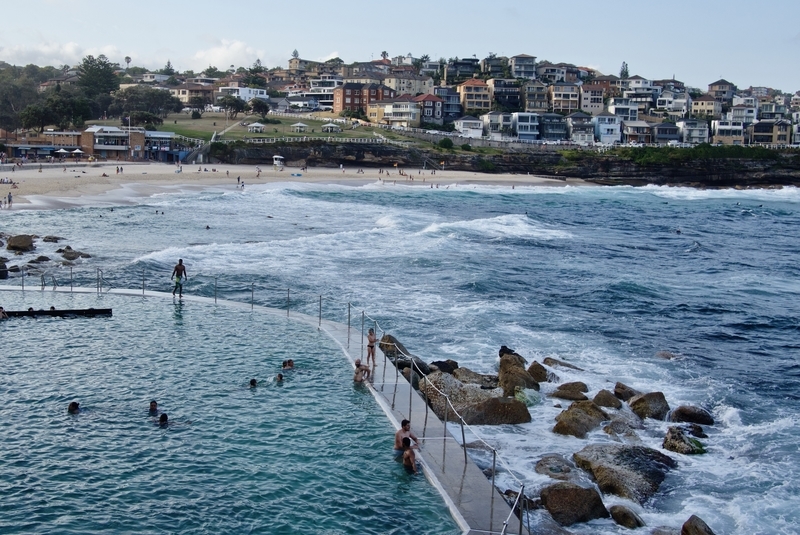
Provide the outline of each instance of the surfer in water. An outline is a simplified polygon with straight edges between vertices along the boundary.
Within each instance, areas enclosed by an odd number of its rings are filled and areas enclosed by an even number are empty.
[[[172,294],[174,297],[177,290],[179,293],[179,297],[182,297],[182,277],[186,280],[188,280],[188,276],[182,259],[179,259],[178,264],[175,266],[171,276],[175,281],[175,285]]]

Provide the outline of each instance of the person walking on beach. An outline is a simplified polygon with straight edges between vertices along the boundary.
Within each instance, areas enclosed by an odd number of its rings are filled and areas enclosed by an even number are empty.
[[[174,268],[171,277],[175,279],[175,286],[172,293],[173,297],[178,290],[179,292],[179,297],[182,297],[182,284],[181,277],[188,281],[188,276],[182,259],[179,259],[178,264]]]
[[[410,420],[404,419],[401,423],[401,428],[396,432],[393,451],[395,458],[403,456],[405,450],[403,448],[403,439],[410,439],[414,441],[414,444],[409,447],[418,449],[418,443],[419,441],[415,434],[410,429]]]

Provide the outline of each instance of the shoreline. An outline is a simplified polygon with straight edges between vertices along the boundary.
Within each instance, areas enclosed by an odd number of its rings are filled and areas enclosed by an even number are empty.
[[[361,186],[382,181],[386,184],[425,187],[446,187],[459,184],[469,185],[520,186],[541,186],[556,187],[597,185],[580,179],[565,179],[544,176],[453,171],[437,171],[435,175],[430,171],[410,170],[406,176],[399,175],[393,167],[381,175],[377,168],[366,168],[362,174],[355,168],[341,170],[334,168],[309,168],[303,171],[298,168],[285,167],[283,171],[276,171],[269,167],[262,170],[259,177],[255,166],[222,164],[185,165],[179,174],[175,165],[149,162],[122,162],[123,173],[116,173],[118,163],[79,164],[65,165],[51,164],[33,164],[0,173],[0,177],[12,180],[18,185],[0,184],[0,198],[5,199],[10,191],[13,200],[12,209],[53,209],[100,205],[131,203],[132,199],[149,197],[159,193],[214,187],[237,187],[237,177],[247,186],[274,183],[313,183]]]

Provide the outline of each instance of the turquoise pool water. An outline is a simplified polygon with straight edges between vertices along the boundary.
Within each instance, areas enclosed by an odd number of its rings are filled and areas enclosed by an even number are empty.
[[[334,342],[312,327],[288,319],[234,307],[168,299],[28,291],[0,293],[0,304],[9,310],[59,308],[114,308],[111,318],[14,318],[0,323],[3,350],[0,356],[0,441],[4,449],[0,466],[0,532],[5,533],[460,533],[439,495],[422,476],[409,476],[390,456],[394,430],[367,390],[353,385],[350,366]],[[148,413],[149,400],[156,399],[172,423],[162,429]],[[273,381],[283,359],[294,358],[297,368],[286,372],[282,386]],[[65,408],[73,400],[80,402],[82,413],[70,416]],[[260,381],[256,389],[247,387],[250,377]]]

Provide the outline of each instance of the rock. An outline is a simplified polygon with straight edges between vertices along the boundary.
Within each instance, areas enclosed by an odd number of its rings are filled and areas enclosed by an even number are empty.
[[[433,411],[440,419],[444,419],[446,401],[437,389],[449,397],[454,407],[460,412],[466,406],[487,400],[500,395],[499,389],[489,390],[482,389],[479,385],[461,383],[454,376],[440,372],[433,372],[419,381],[419,392],[425,395]],[[455,421],[453,410],[447,408],[448,421]]]
[[[9,273],[16,273],[20,272],[20,267],[17,265],[13,265],[8,268]]]
[[[396,359],[399,353],[410,355],[406,348],[393,336],[389,334],[385,334],[381,339],[379,343],[379,347],[386,357],[393,360]],[[65,249],[70,249],[68,245]]]
[[[572,455],[577,466],[591,473],[594,477],[601,491],[627,498],[642,504],[657,492],[667,472],[678,465],[672,458],[656,450],[638,445],[612,444],[591,444]]]
[[[714,425],[714,420],[709,412],[699,407],[686,405],[682,405],[671,411],[667,419],[671,422],[686,422],[704,425]]]
[[[609,510],[611,516],[616,523],[624,527],[631,529],[635,529],[646,525],[639,515],[627,507],[622,505],[614,505]]]
[[[69,261],[73,261],[81,257],[81,253],[78,251],[73,250],[69,249],[71,250],[66,250],[62,253],[62,257],[67,260]]]
[[[553,358],[548,357],[543,360],[543,364],[552,367],[560,367],[572,369],[580,371],[585,371],[573,365]]]
[[[432,366],[434,366],[440,371],[447,373],[452,374],[455,369],[458,369],[458,363],[452,360],[445,361],[435,361],[429,364]]]
[[[458,367],[453,372],[453,376],[464,384],[475,384],[479,385],[483,388],[489,388],[493,389],[498,387],[498,377],[495,375],[480,374],[465,367]]]
[[[528,373],[532,376],[537,383],[548,382],[558,382],[559,380],[557,376],[553,373],[549,371],[541,364],[535,361],[527,369]]]
[[[539,390],[539,385],[524,368],[512,367],[500,368],[500,373],[497,377],[499,386],[503,389],[503,395],[508,397],[513,396],[517,387],[524,388],[531,388],[534,390]],[[504,358],[508,358],[507,354]]]
[[[617,382],[614,391],[614,395],[621,400],[626,401],[635,396],[642,393],[622,383]]]
[[[33,235],[17,235],[9,238],[6,246],[7,250],[21,252],[28,252],[32,251],[36,248],[33,243]]]
[[[586,434],[593,429],[599,426],[601,422],[609,419],[608,415],[590,401],[576,401],[570,405],[570,407],[556,416],[556,424],[553,429],[553,432],[564,435],[570,435],[579,438],[585,438]]]
[[[412,386],[415,390],[419,390],[419,383],[420,377],[418,373],[414,371],[409,367],[402,369],[401,373],[406,380],[410,382]]]
[[[599,494],[594,488],[584,488],[571,483],[562,482],[543,488],[541,494],[542,503],[556,522],[563,526],[568,526],[580,522],[586,522],[600,518],[608,518],[609,514],[605,507]]]
[[[509,369],[518,368],[525,371],[525,359],[517,354],[506,354],[500,357],[499,372],[500,373]]]
[[[531,420],[531,416],[525,404],[513,398],[504,398],[494,397],[487,400],[469,405],[462,408],[457,408],[465,422],[469,425],[495,425],[529,423]]]
[[[603,389],[598,392],[594,397],[593,402],[597,405],[601,407],[606,407],[615,409],[619,409],[623,406],[621,402],[614,394],[607,390]]]
[[[61,240],[66,239],[62,237],[52,236],[46,236],[42,238],[43,243],[44,242],[53,243],[57,243]]]
[[[664,420],[670,409],[668,404],[662,392],[652,392],[650,393],[637,395],[629,399],[628,403],[632,411],[638,416],[643,419],[650,418],[657,420]]]
[[[677,355],[669,351],[659,351],[655,353],[656,357],[661,359],[670,360],[677,358]]]
[[[575,390],[564,390],[560,388],[549,395],[552,397],[568,400],[575,401],[584,401],[588,400],[587,396],[579,391]]]
[[[535,471],[540,474],[545,475],[558,480],[568,480],[573,479],[576,474],[574,471],[576,467],[571,461],[557,454],[550,454],[543,457],[539,460],[535,466]]]
[[[669,427],[668,431],[662,444],[662,448],[682,454],[701,454],[706,453],[705,446],[697,439],[688,437],[680,427]]]
[[[683,535],[714,535],[714,533],[704,521],[695,515],[692,515],[682,526],[680,534]]]
[[[36,264],[46,262],[52,260],[48,257],[43,255],[41,255],[36,258],[29,261],[28,263],[31,264]]]
[[[81,258],[92,258],[90,257],[92,256],[87,253],[85,253],[81,252],[80,255]]]
[[[664,526],[660,526],[652,530],[650,535],[680,535],[680,531],[674,528]]]
[[[8,275],[9,271],[6,264],[4,263],[0,263],[0,280],[8,279]]]
[[[685,430],[684,431],[695,437],[700,438],[708,438],[708,435],[704,432],[702,427],[697,424],[690,423],[680,427]]]
[[[571,382],[567,383],[564,383],[558,386],[559,389],[563,390],[583,392],[588,392],[588,388],[586,384],[582,382]]]

